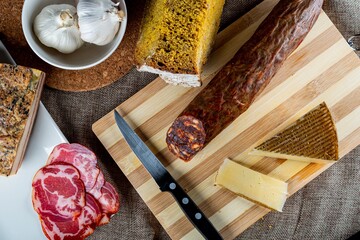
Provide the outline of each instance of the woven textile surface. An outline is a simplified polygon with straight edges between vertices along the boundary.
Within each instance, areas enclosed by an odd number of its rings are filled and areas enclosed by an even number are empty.
[[[106,87],[94,91],[77,93],[66,92],[45,88],[42,101],[64,134],[70,142],[78,142],[94,150],[100,160],[100,164],[107,180],[115,185],[121,197],[121,208],[120,213],[114,216],[109,224],[99,228],[88,238],[92,240],[149,239],[169,239],[167,234],[134,189],[91,130],[91,125],[96,121],[151,82],[156,76],[152,74],[140,73],[133,69],[118,81]],[[283,213],[271,212],[240,235],[237,239],[345,239],[352,235],[360,230],[360,147],[358,147],[287,200]],[[360,0],[325,0],[323,8],[345,38],[360,32]],[[227,0],[224,10],[220,29],[223,29],[262,1],[258,0]]]

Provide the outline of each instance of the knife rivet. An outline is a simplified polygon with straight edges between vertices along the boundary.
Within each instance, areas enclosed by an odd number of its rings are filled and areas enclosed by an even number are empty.
[[[202,218],[202,214],[200,213],[196,213],[195,216],[196,219],[199,220]]]
[[[170,187],[171,190],[174,190],[176,188],[176,184],[174,183],[170,183],[169,187]]]
[[[182,203],[186,205],[187,204],[189,203],[189,199],[185,197],[185,198],[182,199]]]

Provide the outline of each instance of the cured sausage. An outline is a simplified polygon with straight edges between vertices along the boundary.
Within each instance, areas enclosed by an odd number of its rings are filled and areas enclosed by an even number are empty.
[[[235,55],[219,72],[211,81],[193,100],[172,124],[167,133],[166,140],[169,150],[184,161],[188,161],[208,143],[241,114],[247,110],[251,104],[267,85],[286,59],[298,46],[303,40],[316,21],[321,11],[323,0],[281,0],[261,24],[254,34],[239,50]]]

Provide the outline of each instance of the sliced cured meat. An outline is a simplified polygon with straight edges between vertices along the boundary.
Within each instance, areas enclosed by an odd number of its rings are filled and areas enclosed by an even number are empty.
[[[102,171],[100,170],[99,174],[96,180],[96,182],[92,189],[91,189],[87,192],[91,194],[97,199],[99,199],[101,197],[102,193],[101,194],[101,189],[103,186],[105,182],[105,179]]]
[[[86,206],[83,208],[87,210],[92,219],[92,221],[94,224],[94,228],[98,225],[102,217],[102,213],[101,209],[100,204],[91,194],[86,194]]]
[[[102,188],[101,189],[101,195],[98,199],[100,206],[102,210],[102,217],[99,223],[99,225],[103,225],[109,223],[110,219],[110,217],[114,214],[119,211],[119,207],[120,205],[119,200],[119,196],[116,191],[114,187],[108,182],[105,182]]]
[[[41,218],[41,222],[42,228],[44,232],[48,239],[57,240],[80,240],[85,238],[93,233],[101,217],[101,213],[100,208],[96,200],[90,195],[86,193],[86,204],[83,209],[80,216],[74,220],[70,221],[60,222],[54,221],[47,217]]]
[[[106,182],[103,173],[98,166],[96,156],[90,150],[79,144],[60,144],[54,148],[48,159],[48,165],[40,169],[36,174],[33,180],[33,189],[32,198],[34,208],[39,215],[43,231],[48,239],[57,240],[81,240],[92,234],[94,230],[97,226],[105,224],[109,222],[111,216],[119,210],[119,197],[115,189],[111,184]]]
[[[56,146],[53,150],[49,157],[47,162],[48,164],[58,162],[65,162],[71,164],[78,169],[81,175],[81,179],[84,183],[87,192],[94,187],[97,177],[100,171],[97,165],[97,160],[96,156],[92,151],[85,147],[79,144],[75,143],[70,144],[68,143],[64,143]]]
[[[63,221],[73,220],[80,215],[85,204],[85,190],[84,185],[80,178],[80,173],[76,168],[68,164],[50,164],[42,168],[35,174],[32,185],[32,200],[35,211],[42,217],[47,217],[52,220]]]
[[[98,224],[99,226],[104,225],[110,222],[110,216],[108,214],[104,213],[103,212],[102,217],[99,222]]]
[[[119,201],[119,196],[117,192],[113,186],[109,182],[105,182],[104,186],[101,188],[101,192],[102,194],[100,198],[98,198],[98,202],[99,202],[103,213],[105,213],[109,215],[111,215],[117,212],[118,212],[120,204]]]
[[[71,160],[86,158],[91,161],[94,166],[96,166],[97,162],[97,160],[96,156],[92,151],[80,144],[76,143],[68,144],[70,143],[63,143],[58,145],[53,149],[53,150],[48,159],[47,164],[49,164],[56,160],[59,156],[60,157],[64,159],[68,159],[70,164]],[[62,160],[65,161],[67,160]]]

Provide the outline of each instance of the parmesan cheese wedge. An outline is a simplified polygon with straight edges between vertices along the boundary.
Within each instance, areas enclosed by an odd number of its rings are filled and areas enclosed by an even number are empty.
[[[265,207],[282,212],[288,193],[288,184],[285,182],[250,169],[225,158],[224,162],[219,169],[215,179],[215,185],[221,186],[242,197]]]
[[[324,102],[319,105],[282,131],[258,146],[248,154],[277,158],[309,162],[322,163],[327,163],[336,161],[339,159],[338,152],[338,144],[336,128],[329,110]]]

